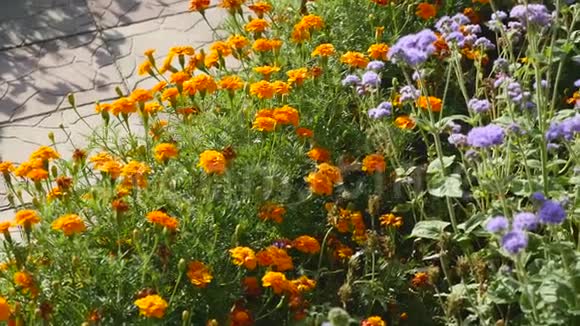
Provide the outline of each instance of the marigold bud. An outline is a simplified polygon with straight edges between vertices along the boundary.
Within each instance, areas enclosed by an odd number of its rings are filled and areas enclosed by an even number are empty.
[[[75,98],[73,93],[70,93],[67,97],[69,104],[73,107],[77,106],[76,105],[76,103]]]
[[[180,259],[178,265],[178,270],[181,272],[179,273],[184,273],[186,271],[186,267],[187,268],[185,259],[181,258],[183,259]]]
[[[55,141],[55,139],[54,132],[50,131],[48,134],[48,137],[50,141],[54,143]]]

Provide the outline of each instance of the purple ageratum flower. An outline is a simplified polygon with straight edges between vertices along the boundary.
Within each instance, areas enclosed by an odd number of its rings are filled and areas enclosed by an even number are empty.
[[[463,47],[465,42],[465,37],[463,33],[459,32],[451,32],[445,36],[445,41],[448,43],[453,43],[457,44],[458,47]]]
[[[374,119],[378,119],[391,115],[392,105],[392,103],[388,102],[382,102],[375,108],[369,110],[368,113],[369,117]]]
[[[379,71],[383,69],[385,65],[385,63],[381,61],[376,60],[368,63],[366,69],[369,70],[375,71]]]
[[[480,37],[474,42],[474,46],[480,48],[487,51],[495,49],[495,45],[488,39],[484,37]]]
[[[541,223],[548,224],[560,224],[564,221],[566,217],[566,213],[564,209],[561,204],[555,201],[551,200],[545,200],[540,207],[537,214]]]
[[[486,222],[485,228],[488,232],[493,233],[499,233],[504,231],[508,229],[509,225],[509,221],[503,216],[497,216],[488,220],[487,224]]]
[[[500,72],[499,74],[498,72],[496,79],[493,84],[496,89],[505,84],[506,83],[510,83],[514,80],[506,74],[502,72]]]
[[[542,203],[547,200],[546,199],[543,193],[539,192],[536,192],[532,194],[531,197],[532,200],[537,202],[540,203]]]
[[[355,75],[347,75],[342,81],[342,85],[345,86],[353,86],[358,85],[361,81],[359,77]]]
[[[452,145],[456,147],[465,146],[467,143],[467,136],[464,135],[459,133],[452,133],[448,138],[448,142]]]
[[[366,86],[373,87],[377,87],[380,85],[381,81],[379,76],[376,72],[372,71],[368,71],[363,74],[362,79],[362,84]]]
[[[491,19],[501,21],[505,20],[508,16],[504,11],[498,10],[500,11],[495,11],[495,12],[491,14]]]
[[[402,102],[409,101],[413,101],[419,98],[420,94],[420,91],[415,88],[415,87],[411,85],[407,85],[402,87],[399,91],[400,95],[401,95],[400,100]]]
[[[509,232],[502,237],[501,244],[504,250],[513,255],[517,254],[526,248],[528,244],[528,237],[526,233],[518,230],[514,230]]]
[[[468,34],[477,34],[481,33],[481,27],[482,26],[473,24],[463,25],[463,31]]]
[[[512,122],[506,129],[508,130],[506,131],[513,133],[517,135],[522,135],[526,134],[526,131],[522,129],[520,125],[518,123],[514,122]]]
[[[447,125],[446,123],[446,128],[450,129],[453,133],[459,133],[461,130],[461,125],[458,124],[453,121],[448,121]]]
[[[485,148],[490,147],[495,145],[499,145],[503,143],[505,135],[504,129],[497,125],[493,124],[491,124],[481,127],[476,127],[470,130],[467,136],[467,141],[470,146],[477,148]]]
[[[424,71],[414,71],[412,75],[412,79],[415,81],[416,81],[423,78],[424,74]]]
[[[506,59],[502,58],[499,58],[495,60],[493,66],[494,66],[494,70],[503,71],[507,71],[509,68],[509,63]]]
[[[513,222],[513,227],[515,230],[526,231],[530,231],[535,230],[538,226],[538,218],[535,214],[528,212],[520,212],[522,213],[515,214]]]
[[[545,138],[549,141],[553,141],[562,138],[568,141],[572,140],[576,134],[580,133],[580,113],[573,116],[568,118],[567,118],[560,122],[551,122],[550,126],[546,132]]]
[[[530,4],[526,5],[520,5],[514,6],[510,12],[510,17],[519,20],[522,24],[526,25],[528,23],[534,24],[542,27],[551,25],[553,18],[551,14],[545,6],[541,4]]]
[[[468,102],[468,108],[474,112],[477,113],[484,113],[489,111],[491,106],[491,103],[486,99],[481,100],[474,98]]]
[[[436,35],[430,29],[426,29],[418,33],[407,35],[399,39],[390,49],[387,55],[389,60],[390,60],[394,63],[401,61],[413,67],[415,67],[425,62],[431,54],[435,51],[435,47],[433,44],[437,39]]]
[[[391,111],[393,107],[393,104],[391,102],[385,101],[383,102],[382,102],[376,107],[383,110],[386,110]]]
[[[545,89],[549,88],[548,87],[548,82],[545,80],[541,80],[540,83],[541,87]],[[533,85],[533,89],[536,90],[537,88],[537,82],[534,82]]]

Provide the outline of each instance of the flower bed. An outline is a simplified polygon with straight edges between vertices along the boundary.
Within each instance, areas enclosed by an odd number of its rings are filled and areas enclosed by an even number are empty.
[[[95,104],[104,124],[95,128],[88,148],[77,148],[70,159],[61,157],[54,142],[31,153],[29,161],[16,165],[5,161],[0,166],[16,213],[13,221],[0,223],[4,248],[0,279],[0,319],[16,325],[57,324],[115,325],[120,324],[214,325],[408,325],[479,324],[560,325],[576,323],[579,309],[580,121],[580,81],[575,82],[580,7],[559,0],[543,4],[507,4],[481,0],[470,2],[358,1],[341,0],[254,2],[221,0],[218,7],[229,12],[225,39],[214,42],[206,52],[187,45],[174,46],[163,61],[156,61],[151,48],[137,71],[159,81],[152,89],[136,89],[112,102]],[[210,0],[191,0],[192,15],[205,15]],[[131,128],[134,118],[142,124],[142,133]],[[12,239],[13,232],[20,232],[20,240]]]

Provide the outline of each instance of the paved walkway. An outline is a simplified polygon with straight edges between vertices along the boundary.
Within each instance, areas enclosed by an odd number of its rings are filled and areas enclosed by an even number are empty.
[[[149,48],[157,48],[156,57],[163,58],[172,45],[192,45],[197,48],[206,47],[212,40],[212,33],[199,14],[188,12],[189,1],[185,0],[19,0],[15,1],[0,1],[0,160],[23,162],[37,146],[49,144],[48,133],[52,131],[64,157],[68,157],[73,146],[66,142],[71,134],[76,146],[83,143],[83,137],[88,131],[85,125],[80,122],[66,99],[67,94],[74,93],[81,114],[96,122],[98,118],[94,116],[94,101],[115,98],[115,87],[120,87],[125,93],[137,87],[147,87],[153,84],[152,78],[141,78],[136,73],[136,67],[144,59],[143,51]],[[209,21],[216,27],[223,18],[226,11],[213,7],[206,12]],[[0,196],[0,220],[10,215],[4,196]]]

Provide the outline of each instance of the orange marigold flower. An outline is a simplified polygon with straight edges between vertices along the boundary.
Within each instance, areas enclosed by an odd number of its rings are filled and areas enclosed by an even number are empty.
[[[313,193],[320,195],[331,195],[333,191],[333,185],[332,181],[328,177],[328,176],[323,173],[319,172],[312,172],[307,176],[306,181],[309,183],[310,189]]]
[[[99,103],[97,102],[95,106],[95,111],[96,113],[109,112],[111,111],[112,105],[108,103]]]
[[[469,18],[470,22],[473,24],[479,24],[480,22],[480,18],[478,14],[475,10],[474,8],[468,7],[469,8],[465,8],[463,12],[464,15]]]
[[[440,112],[442,108],[442,100],[436,97],[432,96],[427,97],[425,96],[420,96],[418,100],[417,101],[417,106],[422,109],[426,110],[430,110],[433,112]]]
[[[175,70],[172,66],[172,62],[176,54],[172,52],[169,52],[165,59],[163,61],[161,65],[158,69],[158,71],[162,74],[169,70]]]
[[[40,182],[38,181],[46,180],[49,176],[49,172],[42,168],[35,168],[31,170],[26,174],[26,178],[27,178],[35,182]]]
[[[195,54],[195,50],[194,49],[192,46],[174,46],[169,49],[169,53],[176,55],[184,55],[191,56]]]
[[[109,174],[112,179],[117,179],[121,173],[121,171],[123,167],[121,163],[115,160],[109,160],[111,161],[107,161],[100,164],[95,164],[95,169],[96,169],[104,173]]]
[[[316,285],[316,281],[311,279],[304,275],[303,274],[300,278],[290,281],[291,284],[293,288],[295,288],[298,292],[305,293],[303,292],[308,292],[314,289]]]
[[[164,81],[161,81],[159,82],[151,88],[151,92],[154,93],[156,93],[164,89],[167,85],[168,84]]]
[[[230,313],[230,322],[229,326],[250,326],[254,325],[254,321],[249,310],[241,307],[236,306]]]
[[[153,97],[150,91],[144,89],[136,88],[131,94],[129,98],[133,101],[136,102],[140,102],[142,103],[150,100],[154,98]]]
[[[271,99],[274,95],[275,90],[274,89],[272,85],[272,84],[267,81],[263,80],[257,82],[250,85],[250,94],[255,96],[259,98],[260,99]]]
[[[319,16],[313,15],[314,14],[311,14],[303,16],[299,24],[304,24],[307,28],[312,29],[316,29],[318,30],[323,28],[324,27],[324,23],[323,19]]]
[[[437,12],[437,10],[436,6],[425,2],[421,2],[423,3],[418,4],[415,14],[420,18],[424,19],[422,20],[427,20],[436,16]]]
[[[31,274],[25,271],[17,271],[13,276],[13,280],[16,285],[26,290],[30,289],[34,286],[34,282],[33,278]]]
[[[289,95],[291,90],[291,86],[290,84],[283,81],[275,81],[271,83],[271,84],[274,89],[275,94],[280,96]]]
[[[299,122],[299,112],[295,108],[285,105],[285,106],[273,110],[273,117],[279,125],[286,125],[291,124],[289,125],[297,126]]]
[[[334,55],[336,51],[333,45],[329,43],[323,43],[325,44],[321,44],[314,49],[311,54],[312,57],[318,56],[323,57],[328,57]]]
[[[172,74],[171,74],[170,78],[170,82],[175,84],[180,85],[187,80],[191,78],[191,75],[188,73],[181,71],[180,71]]]
[[[288,288],[288,281],[283,273],[270,271],[264,275],[262,279],[262,283],[263,287],[271,287],[275,294],[280,294]]]
[[[348,52],[342,55],[340,61],[354,68],[358,68],[365,69],[369,61],[369,59],[365,57],[365,55],[359,52],[352,51],[348,51]]]
[[[429,278],[428,273],[424,272],[416,272],[411,282],[412,286],[417,288],[429,286]]]
[[[25,227],[30,226],[36,224],[40,222],[40,218],[35,210],[25,209],[26,210],[21,210],[15,213],[15,223],[18,225],[24,226]]]
[[[317,162],[326,162],[330,160],[330,152],[327,150],[323,148],[319,147],[314,147],[307,153],[308,157]]]
[[[328,178],[333,184],[337,184],[342,182],[342,177],[340,169],[338,167],[331,165],[327,163],[323,163],[319,165],[318,166],[318,172],[328,177]]]
[[[299,137],[308,138],[312,138],[314,134],[314,132],[310,129],[304,127],[300,127],[296,129],[296,133]]]
[[[394,123],[398,128],[403,129],[412,129],[414,128],[416,124],[414,120],[407,115],[400,115],[402,116],[398,116],[395,120]]]
[[[148,318],[157,318],[159,319],[163,317],[168,306],[167,302],[159,295],[153,294],[155,295],[148,295],[135,301],[134,304],[138,307],[140,311],[140,315],[142,315]]]
[[[76,233],[81,233],[86,230],[86,226],[84,222],[81,217],[75,214],[67,214],[62,216],[61,216],[54,221],[51,225],[53,230],[61,230],[67,237]]]
[[[374,173],[375,172],[384,172],[386,168],[386,164],[383,155],[379,154],[371,154],[366,156],[363,160],[362,165],[362,171],[364,171],[370,174]]]
[[[389,48],[387,44],[381,43],[379,44],[374,44],[370,46],[367,52],[372,59],[379,60],[387,60],[387,54],[389,50]]]
[[[190,4],[189,9],[191,11],[197,11],[202,12],[209,7],[210,3],[210,0],[190,0]]]
[[[262,66],[254,67],[253,70],[258,73],[262,75],[265,80],[269,80],[271,75],[280,71],[280,68],[281,67],[265,65],[267,66]]]
[[[277,122],[274,118],[266,117],[256,117],[254,121],[253,122],[252,129],[258,130],[259,131],[263,131],[270,132],[275,130],[277,123]]]
[[[381,317],[377,316],[372,316],[362,321],[361,326],[384,326],[388,325],[386,323]]]
[[[38,160],[46,161],[54,159],[59,159],[60,155],[51,147],[47,146],[41,146],[31,154],[29,158],[30,162],[31,161],[39,159]]]
[[[13,226],[13,222],[9,221],[2,221],[4,222],[0,222],[0,233],[6,233],[9,229],[9,228]]]
[[[226,9],[233,10],[240,9],[243,3],[245,3],[246,0],[221,0],[219,7],[225,8]]]
[[[295,84],[299,86],[302,85],[305,80],[309,77],[308,70],[307,68],[297,68],[299,69],[290,70],[286,72],[286,73],[288,77],[288,83],[291,84]]]
[[[335,251],[335,256],[339,259],[343,260],[348,259],[354,254],[353,250],[349,247],[341,244]]]
[[[123,114],[128,114],[133,113],[137,111],[137,107],[134,100],[128,97],[122,97],[111,103],[111,113],[116,116],[122,113]]]
[[[279,49],[282,45],[282,41],[281,40],[260,38],[260,39],[255,40],[252,46],[253,50],[259,52],[275,51]]]
[[[256,254],[256,258],[259,265],[264,266],[270,266],[275,267],[276,270],[281,272],[293,269],[293,264],[292,259],[285,250],[274,246],[271,246],[261,251]]]
[[[234,264],[238,266],[243,266],[249,270],[255,270],[257,263],[255,252],[251,248],[247,247],[236,247],[229,250],[232,259]]]
[[[216,91],[217,89],[217,84],[213,78],[209,75],[205,74],[201,74],[194,76],[191,80],[194,88],[199,91],[203,92],[212,93]]]
[[[138,70],[138,75],[141,76],[148,74],[153,74],[152,63],[147,59],[146,59],[139,65]]]
[[[210,51],[209,54],[204,57],[204,64],[206,67],[207,68],[218,67],[220,63],[220,56],[219,52],[215,51]]]
[[[269,12],[272,10],[272,6],[269,3],[261,1],[250,5],[247,7],[251,10],[259,17],[263,17],[264,14]]]
[[[238,76],[232,75],[231,76],[227,76],[223,77],[219,82],[219,86],[221,90],[222,89],[232,92],[242,89],[244,85],[244,81]]]
[[[0,321],[8,321],[12,313],[12,310],[6,299],[4,297],[0,297]]]
[[[0,162],[0,173],[7,173],[13,171],[14,169],[13,163],[9,161],[4,161]]]
[[[169,143],[161,143],[157,145],[156,145],[154,149],[154,155],[156,160],[159,161],[167,161],[167,160],[175,157],[178,155],[178,151],[177,147],[173,144]]]
[[[261,290],[260,286],[259,281],[256,277],[246,277],[242,279],[242,285],[244,289],[244,293],[249,296],[254,297],[256,297],[260,295],[262,291]]]
[[[170,216],[166,213],[161,211],[152,211],[147,214],[146,217],[150,222],[161,226],[173,231],[176,230],[179,224],[178,220]]]
[[[408,313],[406,312],[402,312],[404,313],[401,313],[399,317],[400,317],[400,319],[404,321],[408,319]]]
[[[215,41],[210,47],[210,51],[214,52],[214,51],[218,53],[221,57],[226,57],[232,54],[232,50],[230,44],[225,41]]]
[[[149,102],[145,103],[143,112],[150,114],[154,114],[163,111],[164,107],[160,104],[158,102],[154,101],[155,102]]]
[[[222,174],[225,172],[226,166],[226,159],[222,153],[214,150],[206,150],[200,154],[198,166],[203,168],[205,172],[209,174],[213,173]]]
[[[391,227],[399,228],[403,225],[403,221],[402,217],[395,216],[394,214],[390,213],[387,214],[385,214],[380,217],[380,224],[386,227],[393,226]]]
[[[167,100],[172,101],[179,95],[179,91],[176,87],[172,87],[164,90],[161,96],[162,100],[167,101]]]
[[[121,174],[124,178],[124,184],[128,186],[136,184],[138,187],[142,188],[146,187],[147,183],[146,176],[149,174],[150,170],[149,166],[145,163],[140,162],[133,160],[123,166],[121,170]]]
[[[283,217],[286,213],[286,209],[281,205],[271,203],[267,203],[261,207],[259,212],[258,215],[261,220],[266,221],[271,220],[277,223],[282,223],[283,219]]]
[[[263,32],[269,27],[269,23],[265,19],[259,18],[255,18],[245,25],[245,30],[249,32],[260,33],[258,32]]]
[[[209,269],[203,262],[199,261],[191,261],[188,265],[187,275],[193,285],[199,288],[204,288],[212,281],[213,277]]]
[[[297,237],[293,242],[293,247],[300,251],[304,253],[311,254],[315,254],[319,252],[320,250],[320,245],[318,241],[314,238],[310,236],[306,235],[304,235]]]
[[[227,42],[230,46],[231,47],[235,49],[240,50],[250,45],[250,41],[245,37],[241,35],[232,35],[228,38]]]
[[[310,33],[310,29],[304,24],[300,22],[295,25],[291,34],[291,39],[296,43],[301,43],[305,41],[310,39],[311,35]]]

